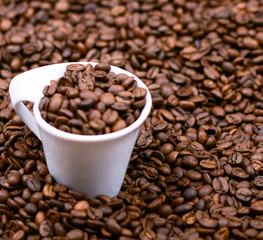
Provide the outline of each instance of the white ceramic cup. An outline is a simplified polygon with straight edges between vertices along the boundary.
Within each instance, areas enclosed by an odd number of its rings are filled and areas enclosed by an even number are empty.
[[[50,83],[50,80],[57,80],[62,76],[66,70],[66,66],[73,63],[62,63],[41,67],[27,71],[14,77],[10,84],[9,91],[12,103],[15,110],[21,118],[42,142],[48,168],[50,173],[57,182],[65,185],[77,191],[83,192],[87,198],[92,198],[102,194],[111,197],[118,195],[127,169],[128,165],[141,125],[147,117],[151,109],[152,102],[150,93],[144,83],[134,75],[117,67],[111,66],[111,70],[117,74],[122,73],[133,76],[139,86],[147,89],[146,102],[140,116],[134,123],[122,130],[112,133],[101,135],[80,135],[64,132],[53,127],[43,120],[38,107],[40,99],[43,95],[43,88]],[[34,102],[33,112],[35,116],[24,106],[23,101],[29,101]],[[89,63],[94,66],[97,63],[85,62],[77,62],[85,65]]]

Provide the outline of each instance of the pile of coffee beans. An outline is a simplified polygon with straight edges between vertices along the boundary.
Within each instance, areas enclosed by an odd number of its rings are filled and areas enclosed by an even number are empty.
[[[116,0],[111,1],[101,0],[48,0],[44,1],[2,0],[0,4],[0,202],[0,239],[56,240],[101,239],[131,240],[135,239],[192,240],[263,239],[263,53],[263,0],[257,0],[189,0],[146,0],[142,1]],[[151,93],[153,104],[152,111],[142,127],[136,143],[120,193],[117,197],[99,196],[93,199],[84,199],[84,195],[56,182],[48,172],[41,143],[14,112],[8,94],[8,87],[12,77],[24,71],[48,64],[75,61],[90,61],[113,65],[127,70],[144,81]],[[27,108],[32,109],[32,103],[27,103]]]
[[[137,82],[134,77],[123,74],[116,74],[111,71],[111,66],[107,63],[97,63],[94,68],[91,64],[84,65],[82,64],[71,64],[67,66],[65,74],[57,81],[51,80],[50,85],[46,86],[43,91],[44,96],[41,100],[39,106],[42,117],[51,125],[63,131],[77,134],[88,135],[105,134],[118,131],[132,124],[140,116],[141,110],[144,106],[146,102],[145,98],[147,91],[145,88],[137,87]]]

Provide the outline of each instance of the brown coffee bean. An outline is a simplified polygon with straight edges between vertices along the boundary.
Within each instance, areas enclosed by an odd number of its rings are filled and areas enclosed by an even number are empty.
[[[103,71],[107,73],[110,72],[111,68],[109,64],[107,63],[99,63],[95,65],[94,70],[99,70]]]
[[[39,180],[35,177],[33,176],[29,176],[27,179],[26,184],[27,182],[27,186],[31,191],[35,192],[38,192],[41,188],[41,184]]]
[[[238,168],[234,168],[232,171],[232,176],[238,179],[246,179],[250,176],[242,170]]]
[[[257,40],[250,37],[245,37],[243,40],[244,47],[246,47],[250,49],[255,49],[259,48],[259,44],[258,44]]]
[[[50,112],[57,112],[60,108],[62,104],[63,98],[64,97],[60,94],[59,93],[55,93],[50,100],[48,108]]]
[[[249,189],[245,188],[241,188],[239,189],[238,189],[236,193],[236,197],[241,201],[246,202],[250,201],[252,197],[252,193]]]
[[[116,95],[120,92],[125,90],[123,86],[119,85],[113,85],[109,87],[108,91],[114,95]]]
[[[55,198],[56,194],[54,190],[54,187],[52,185],[48,184],[46,184],[43,188],[43,195],[47,198]]]
[[[213,187],[215,191],[221,194],[226,193],[228,192],[229,188],[228,182],[224,179],[226,178],[220,177],[216,178],[214,178],[213,183]]]
[[[187,203],[183,204],[182,204],[178,206],[176,206],[174,210],[175,214],[179,214],[179,215],[189,212],[193,209],[193,206],[189,204],[185,204]]]
[[[228,156],[228,163],[234,165],[238,165],[242,163],[243,157],[241,153],[237,152],[233,153]]]
[[[254,212],[256,214],[261,214],[263,211],[263,201],[261,200],[257,201],[256,201],[252,203],[250,207],[252,212]]]
[[[8,31],[12,26],[12,21],[8,19],[4,18],[3,20],[2,18],[1,25],[1,29],[4,31]]]
[[[111,126],[112,125],[116,122],[119,116],[118,112],[114,110],[108,109],[103,113],[102,120],[103,118],[103,120],[106,124]]]
[[[0,203],[5,203],[9,197],[9,192],[7,190],[3,189],[1,189],[0,192]]]
[[[189,170],[185,173],[185,177],[189,178],[191,180],[196,181],[200,181],[202,179],[202,175],[198,172],[194,170]]]
[[[71,98],[75,98],[79,96],[79,90],[74,88],[68,88],[65,94],[65,95],[68,99]]]
[[[205,159],[203,160],[201,160],[199,164],[200,165],[202,169],[212,170],[216,169],[217,165],[217,162],[215,160]]]
[[[217,227],[218,223],[218,221],[216,219],[210,218],[208,214],[205,212],[203,212],[199,210],[197,210],[196,214],[196,218],[198,222],[199,222],[201,226],[208,228],[213,228]]]
[[[105,122],[103,120],[99,119],[95,119],[91,121],[90,120],[90,124],[91,128],[92,128],[96,131],[101,131],[103,130],[105,126]]]
[[[250,221],[250,225],[255,231],[255,229],[258,230],[262,230],[263,228],[263,221],[261,220],[255,219],[251,219]]]
[[[102,101],[105,105],[106,106],[110,106],[114,103],[115,99],[113,94],[111,93],[103,93],[100,97],[100,101]]]
[[[129,108],[128,105],[122,102],[114,102],[112,105],[112,109],[113,109],[121,113],[126,112],[127,112],[128,108]]]
[[[120,91],[115,98],[117,102],[122,103],[129,105],[131,105],[133,102],[135,97],[134,97],[133,93],[132,93],[128,91]]]
[[[10,171],[10,172],[7,176],[7,180],[8,184],[12,185],[16,185],[20,183],[21,177],[20,173],[16,171]]]
[[[81,71],[85,70],[85,66],[81,64],[71,64],[69,65],[65,68],[69,71]]]
[[[125,128],[127,125],[127,124],[124,120],[120,119],[116,121],[113,125],[111,129],[112,129],[112,132],[115,132]]]
[[[182,194],[183,198],[184,196],[185,201],[191,201],[197,196],[197,192],[196,189],[192,188],[188,188],[184,190]]]
[[[213,188],[209,185],[206,185],[202,186],[202,187],[198,189],[198,195],[200,198],[211,195],[213,192]]]
[[[39,233],[41,236],[42,237],[47,237],[52,235],[52,225],[50,221],[49,220],[45,220],[43,221],[42,221],[39,227]]]
[[[153,200],[153,201],[148,204],[147,208],[149,211],[153,211],[157,210],[161,207],[162,203],[162,199],[159,197],[157,197],[157,198]]]
[[[182,163],[186,166],[192,168],[196,167],[198,165],[198,161],[197,160],[194,156],[188,155],[186,156],[184,156],[182,160]]]
[[[263,177],[261,176],[257,176],[253,181],[254,185],[259,188],[262,188],[263,186]]]
[[[115,219],[109,218],[106,220],[106,224],[108,231],[114,235],[120,235],[122,230],[120,226]]]
[[[144,88],[139,87],[139,88],[134,89],[133,92],[135,98],[138,99],[142,99],[146,97],[147,92],[148,91]]]

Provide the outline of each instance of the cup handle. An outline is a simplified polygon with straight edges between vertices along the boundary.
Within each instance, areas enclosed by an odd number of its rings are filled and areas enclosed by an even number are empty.
[[[44,87],[47,84],[44,82],[39,82],[35,77],[31,76],[33,72],[29,71],[18,75],[14,78],[12,80],[9,87],[9,92],[12,104],[14,108],[14,109],[24,122],[33,132],[37,137],[41,140],[41,139],[37,123],[35,118],[33,115],[27,108],[24,104],[23,101],[30,101],[34,103],[42,96],[43,96],[42,91]]]

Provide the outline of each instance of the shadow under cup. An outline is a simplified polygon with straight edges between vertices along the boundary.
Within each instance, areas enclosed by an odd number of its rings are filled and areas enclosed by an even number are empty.
[[[137,137],[141,126],[147,117],[151,109],[152,101],[150,93],[144,83],[134,75],[122,69],[112,66],[111,72],[120,73],[124,73],[133,77],[137,81],[138,87],[142,87],[147,89],[146,103],[139,117],[134,123],[119,131],[107,134],[99,135],[80,135],[64,132],[55,128],[49,124],[42,118],[38,107],[42,94],[35,103],[33,109],[36,125],[38,129],[35,132],[27,119],[27,124],[36,134],[42,141],[47,164],[50,173],[58,183],[63,184],[72,189],[84,193],[87,198],[92,198],[101,195],[106,195],[110,197],[117,196],[120,190]],[[26,117],[21,108],[22,101],[13,103],[15,109],[24,121]],[[11,100],[14,92],[12,88],[15,88],[15,81],[10,91]],[[68,63],[63,66],[65,70],[67,65],[73,63]]]

